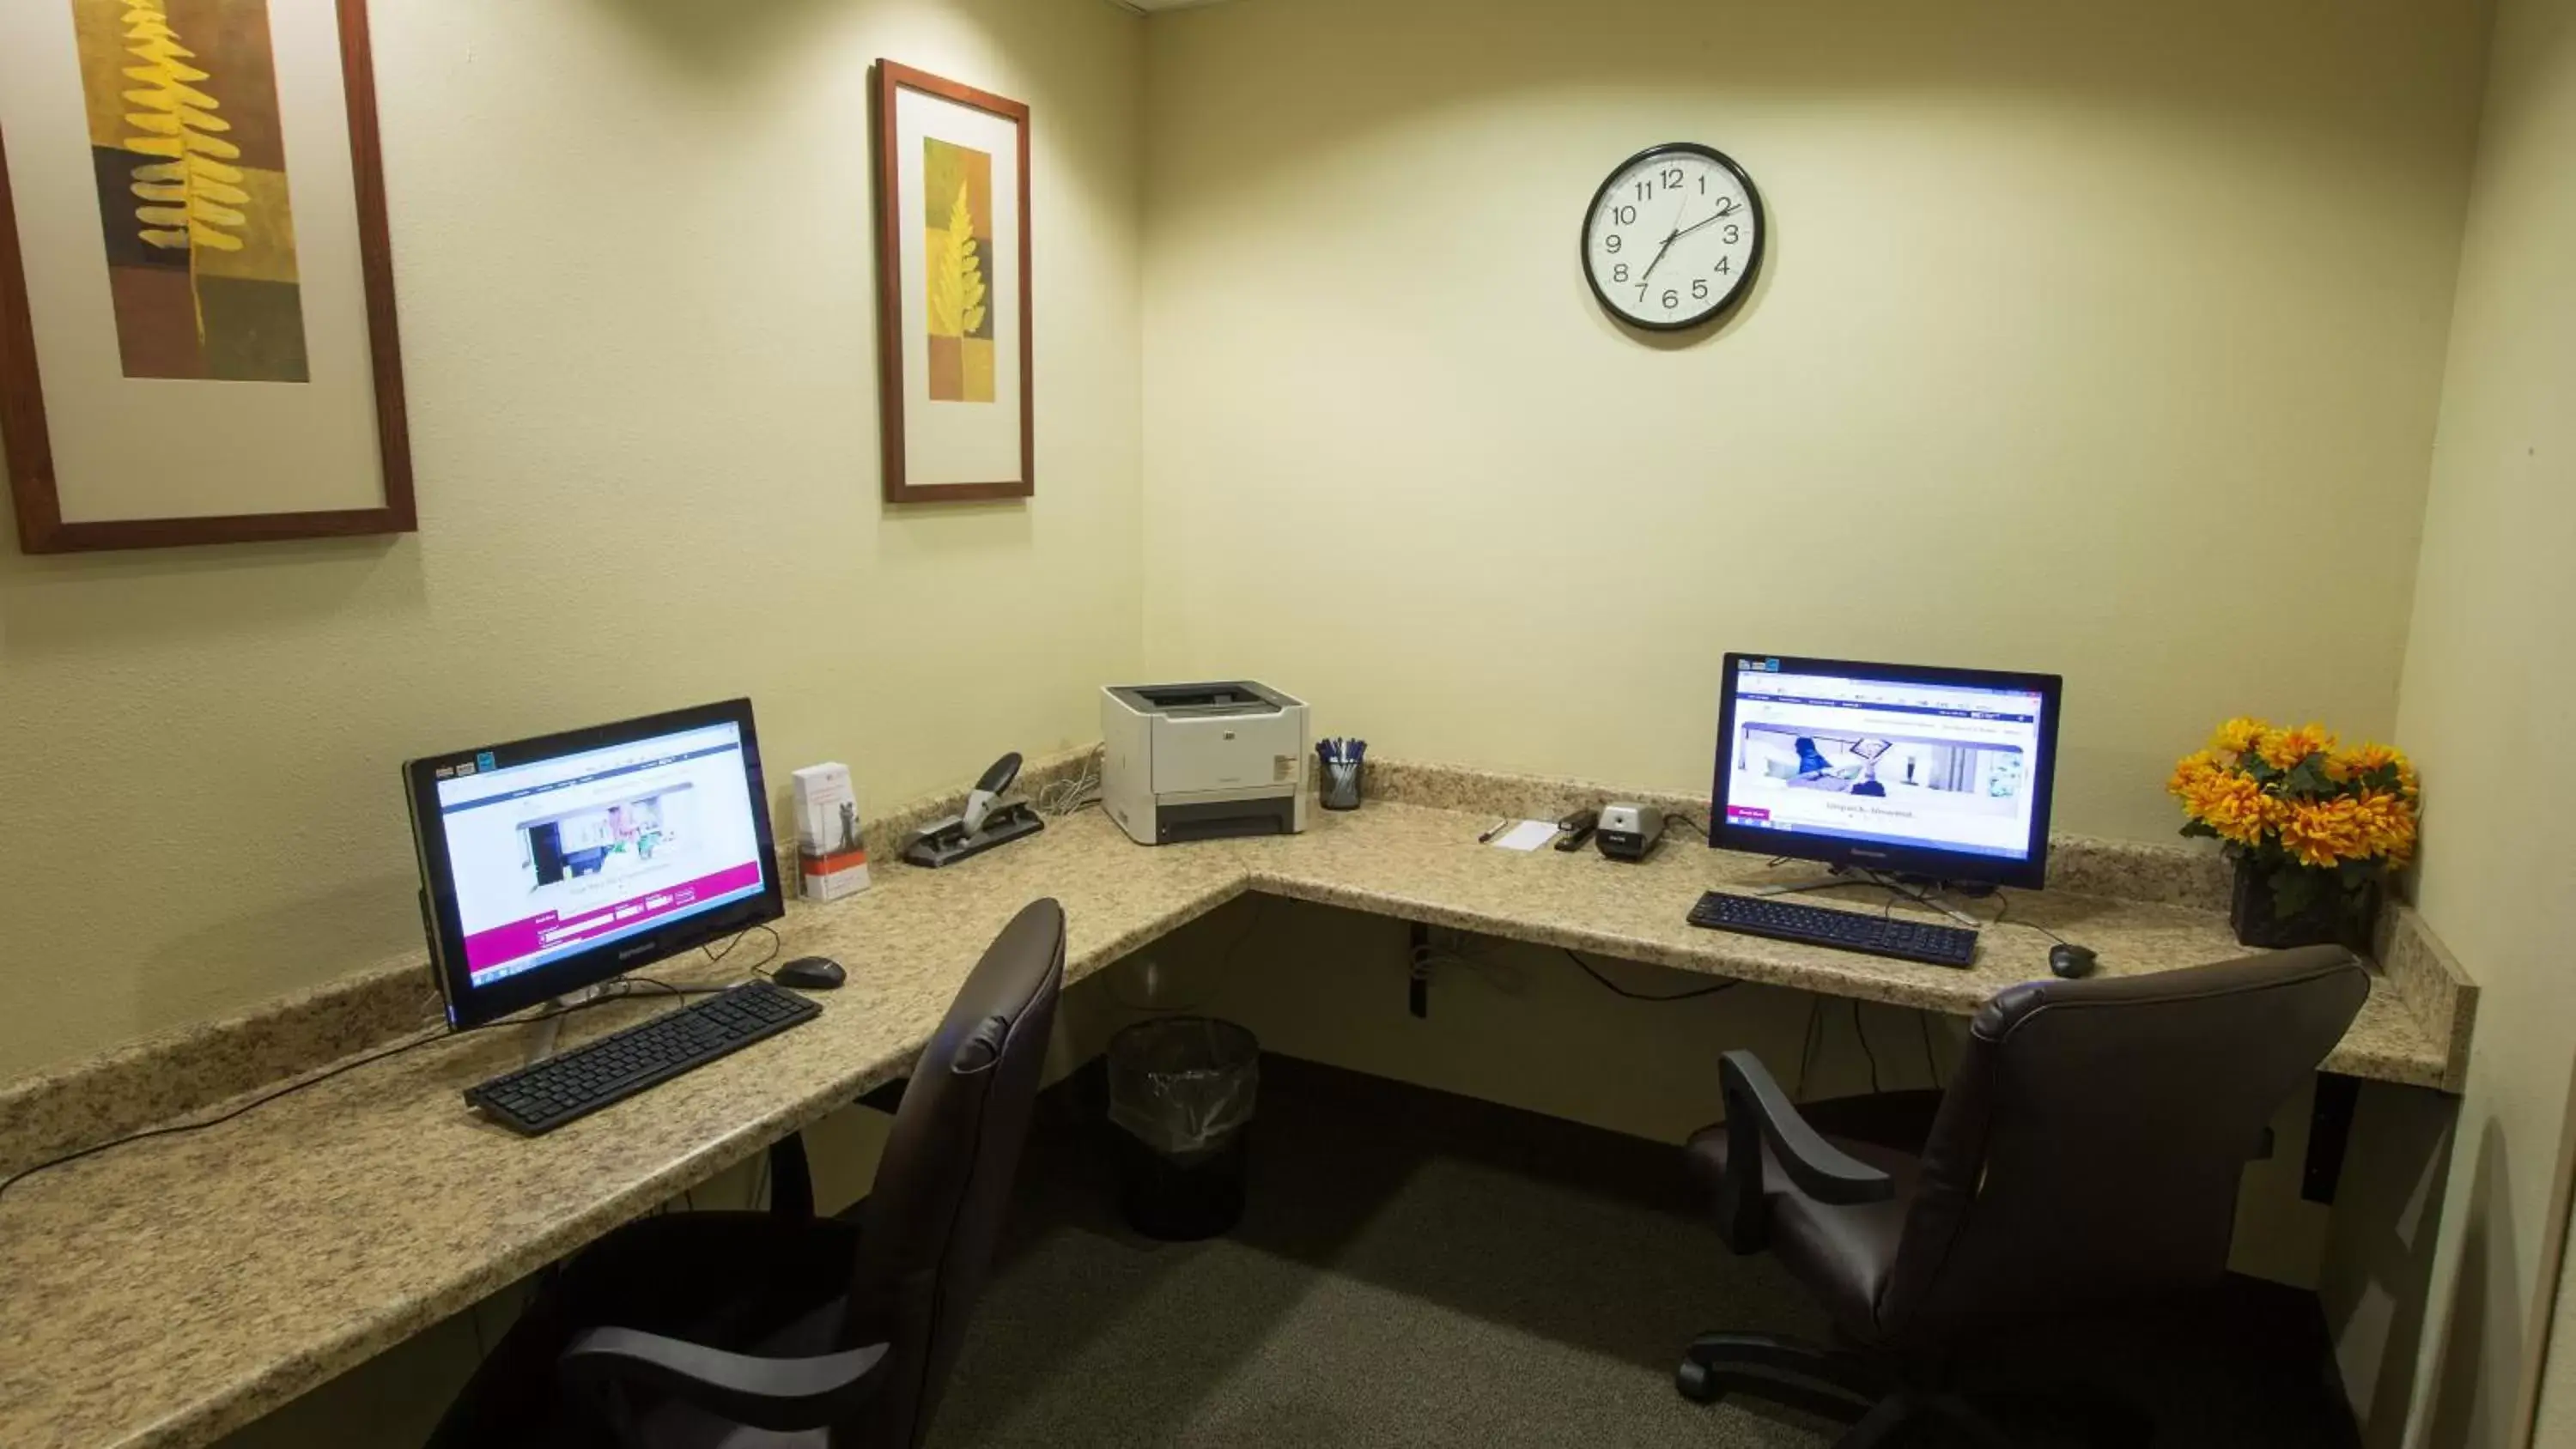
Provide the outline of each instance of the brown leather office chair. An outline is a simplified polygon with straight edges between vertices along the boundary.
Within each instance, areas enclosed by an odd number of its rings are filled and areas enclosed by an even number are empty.
[[[1692,1138],[1687,1157],[1714,1189],[1721,1231],[1739,1254],[1769,1248],[1827,1307],[1841,1345],[1827,1350],[1760,1334],[1709,1334],[1693,1342],[1676,1376],[1682,1393],[1706,1402],[1731,1387],[1812,1407],[1839,1407],[1856,1420],[1841,1449],[1882,1445],[1910,1422],[1935,1420],[1981,1444],[2009,1442],[1969,1401],[1944,1391],[1947,1360],[1978,1331],[2208,1289],[2225,1273],[2242,1164],[2265,1153],[2269,1120],[2340,1040],[2370,991],[2366,970],[2340,947],[2317,947],[2146,976],[2032,982],[2001,991],[1974,1018],[1965,1053],[1946,1092],[1892,1093],[1795,1107],[1753,1054],[1728,1052],[1721,1065],[1727,1121]]]
[[[568,1262],[479,1371],[433,1435],[432,1446],[616,1445],[622,1448],[909,1449],[922,1441],[984,1282],[1033,1110],[1065,963],[1066,923],[1059,904],[1043,899],[1023,909],[997,937],[963,985],[905,1088],[871,1193],[857,1222],[787,1213],[683,1212],[643,1220],[621,1229]]]

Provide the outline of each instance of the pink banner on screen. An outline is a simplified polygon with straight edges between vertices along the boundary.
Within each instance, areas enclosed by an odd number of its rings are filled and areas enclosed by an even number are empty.
[[[754,861],[674,886],[656,887],[643,896],[603,903],[567,918],[552,911],[467,936],[465,952],[469,971],[478,971],[633,927],[643,922],[684,911],[705,901],[760,885],[760,865]]]

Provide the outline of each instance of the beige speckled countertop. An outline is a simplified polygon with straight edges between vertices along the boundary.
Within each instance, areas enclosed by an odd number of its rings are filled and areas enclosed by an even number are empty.
[[[872,891],[840,903],[794,907],[781,928],[784,954],[828,953],[852,972],[814,1022],[538,1139],[520,1139],[467,1113],[458,1093],[519,1061],[524,1033],[507,1028],[419,1047],[200,1133],[134,1144],[27,1179],[0,1199],[0,1443],[15,1448],[202,1445],[736,1163],[906,1069],[983,944],[1024,901],[1049,894],[1065,903],[1071,926],[1069,977],[1078,979],[1248,890],[1843,996],[1966,1014],[2002,985],[2044,974],[2047,939],[2018,920],[2042,923],[2100,949],[2105,973],[2149,972],[2239,955],[2222,915],[2191,905],[2056,892],[2015,895],[2010,920],[1985,932],[1976,968],[1960,972],[1688,928],[1682,911],[1703,887],[1763,872],[1759,862],[1674,840],[1642,866],[1609,862],[1591,851],[1512,853],[1475,843],[1493,814],[1400,801],[1482,806],[1484,797],[1389,779],[1389,796],[1349,815],[1314,810],[1302,836],[1149,849],[1130,844],[1098,810],[1053,822],[1044,834],[938,873],[885,864]],[[2467,1034],[2465,1005],[2430,1028],[2412,1001],[2443,998],[2439,981],[2401,992],[2382,980],[2328,1069],[2431,1087],[2455,1081]],[[310,996],[340,1052],[383,1037],[390,1003],[420,1000],[417,964]],[[650,997],[569,1017],[567,1046],[664,1008]],[[0,1172],[34,1143],[96,1140],[95,1111],[86,1130],[45,1120],[0,1143]],[[157,1060],[228,1060],[223,1027],[177,1035]],[[69,1113],[76,1077],[58,1074],[15,1100]],[[104,1063],[92,1084],[151,1075],[153,1055],[128,1051]],[[724,981],[722,969],[675,967],[658,973],[677,981]],[[277,1033],[275,1011],[235,1030]]]

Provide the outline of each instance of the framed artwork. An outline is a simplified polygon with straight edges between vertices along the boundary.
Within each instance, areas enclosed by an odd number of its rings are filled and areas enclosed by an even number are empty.
[[[1033,464],[1028,107],[888,60],[879,60],[875,95],[878,318],[883,494],[889,502],[958,501],[1028,497],[1034,492]]]
[[[0,427],[22,549],[35,553],[404,532],[415,522],[365,0],[9,0],[0,7]]]

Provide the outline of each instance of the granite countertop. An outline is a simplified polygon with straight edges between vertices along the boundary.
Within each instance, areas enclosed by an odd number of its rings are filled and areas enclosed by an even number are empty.
[[[1474,840],[1497,812],[1428,778],[1390,778],[1389,798],[1347,815],[1315,810],[1300,837],[1142,849],[1096,809],[1052,822],[1045,833],[941,872],[884,864],[871,891],[831,905],[796,904],[780,927],[782,956],[831,954],[851,971],[812,1024],[654,1088],[644,1110],[610,1110],[527,1140],[467,1113],[460,1092],[519,1063],[525,1033],[508,1028],[418,1047],[199,1133],[134,1144],[27,1179],[0,1202],[0,1443],[15,1448],[202,1445],[742,1160],[907,1069],[984,944],[1026,900],[1054,895],[1070,918],[1068,980],[1080,979],[1248,889],[1696,971],[1964,1014],[2005,984],[2046,974],[2044,925],[2098,948],[2108,975],[2160,970],[2242,954],[2204,898],[2187,904],[2059,892],[2016,894],[1971,971],[1954,971],[1688,928],[1682,910],[1701,888],[1762,873],[1762,863],[1675,839],[1639,866],[1589,852],[1504,852]],[[0,1170],[123,1130],[86,1103],[82,1083],[164,1080],[183,1059],[244,1091],[387,1037],[422,998],[417,961],[244,1020],[190,1031],[16,1091],[22,1122],[0,1129]],[[2468,1027],[2465,1006],[2429,1027],[2411,1001],[2442,999],[2438,976],[2402,992],[2383,978],[2327,1069],[2401,1083],[2454,1087]],[[327,1047],[264,1077],[242,1065],[249,1040],[274,1045],[309,1017]],[[562,1040],[572,1046],[667,1006],[650,994],[568,1017]],[[690,961],[654,973],[684,984],[723,982],[739,971]],[[191,1101],[162,1114],[216,1110],[222,1102]]]

